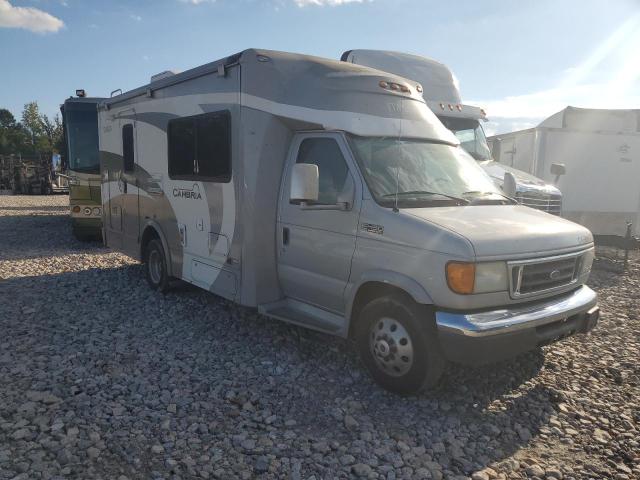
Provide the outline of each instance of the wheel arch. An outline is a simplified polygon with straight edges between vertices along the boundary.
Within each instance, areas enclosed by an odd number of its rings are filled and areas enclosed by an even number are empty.
[[[167,258],[167,272],[170,277],[173,274],[172,269],[171,252],[165,237],[159,224],[153,220],[149,220],[145,224],[142,230],[142,234],[140,244],[140,250],[139,254],[142,261],[144,261],[145,250],[149,242],[154,238],[158,238],[161,242]]]
[[[351,336],[358,315],[363,306],[375,298],[394,293],[400,293],[405,295],[418,304],[429,305],[434,305],[430,296],[422,286],[415,280],[403,274],[397,272],[382,270],[376,270],[363,275],[358,282],[352,289],[348,299],[345,317],[348,323],[345,330],[345,336]]]

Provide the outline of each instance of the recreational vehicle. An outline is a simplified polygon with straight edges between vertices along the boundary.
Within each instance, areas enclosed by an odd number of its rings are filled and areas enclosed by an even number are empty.
[[[505,165],[521,169],[550,180],[555,181],[554,163],[563,164],[562,173],[566,172],[558,181],[559,186],[565,194],[564,216],[589,228],[594,235],[604,237],[612,236],[625,237],[628,223],[632,223],[632,233],[640,236],[640,110],[617,110],[568,107],[541,122],[537,127],[495,136],[490,138],[496,160]]]
[[[592,235],[585,228],[558,217],[518,205],[504,195],[431,112],[412,82],[385,72],[311,56],[252,49],[181,73],[167,76],[100,103],[99,124],[104,238],[108,245],[144,262],[147,281],[154,290],[166,291],[173,276],[269,316],[326,333],[354,338],[366,366],[380,385],[397,392],[410,392],[437,382],[446,360],[475,364],[507,357],[594,327],[598,317],[597,296],[586,284],[593,257]]]
[[[487,120],[485,111],[478,107],[462,104],[457,79],[446,65],[429,58],[397,52],[370,50],[350,50],[343,53],[342,61],[363,65],[400,75],[418,83],[428,106],[436,115],[441,122],[457,136],[462,146],[479,164],[505,193],[524,205],[558,215],[562,209],[562,194],[556,187],[526,172],[498,163],[493,160],[481,122]]]
[[[79,97],[67,99],[61,107],[66,154],[68,166],[69,201],[73,235],[80,240],[87,240],[95,238],[100,238],[102,230],[102,210],[100,188],[100,170],[98,144],[97,104],[104,99],[85,97],[83,90],[78,90]]]

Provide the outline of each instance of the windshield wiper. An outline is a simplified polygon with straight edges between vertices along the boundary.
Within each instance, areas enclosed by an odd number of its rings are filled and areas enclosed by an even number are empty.
[[[485,192],[479,191],[466,191],[468,192],[463,192],[462,195],[474,195],[478,197],[485,196],[494,195],[502,197],[507,200],[513,204],[517,204],[518,202],[514,199],[501,193],[497,192],[493,192],[489,191]],[[468,203],[473,204],[473,202],[468,201]]]
[[[434,195],[441,196],[454,201],[459,202],[459,204],[465,205],[470,203],[469,200],[462,198],[453,196],[439,192],[426,191],[420,190],[416,190],[412,191],[407,191],[383,195],[383,198],[389,198],[397,196],[412,195]]]

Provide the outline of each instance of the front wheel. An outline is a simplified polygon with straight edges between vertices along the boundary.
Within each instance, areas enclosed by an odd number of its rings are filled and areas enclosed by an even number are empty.
[[[370,301],[361,311],[358,320],[356,338],[359,352],[363,362],[376,382],[389,391],[401,394],[410,394],[436,385],[442,375],[446,363],[440,349],[432,313],[425,307],[417,304],[403,294],[393,294]]]
[[[147,281],[152,289],[164,293],[168,291],[169,287],[169,278],[167,270],[167,259],[161,242],[157,239],[153,239],[149,243],[146,249],[145,262],[145,274]]]

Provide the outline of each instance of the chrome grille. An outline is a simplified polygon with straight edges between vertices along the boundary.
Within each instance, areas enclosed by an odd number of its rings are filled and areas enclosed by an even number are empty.
[[[521,204],[528,207],[544,211],[551,214],[560,215],[562,207],[562,195],[548,194],[543,192],[531,191],[526,191],[524,192],[516,192],[515,199]]]
[[[579,253],[520,262],[509,262],[511,288],[511,297],[516,298],[530,296],[562,289],[575,283],[580,269],[580,265],[584,252]]]

